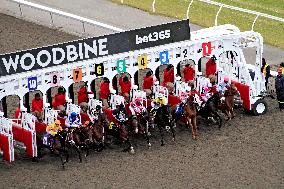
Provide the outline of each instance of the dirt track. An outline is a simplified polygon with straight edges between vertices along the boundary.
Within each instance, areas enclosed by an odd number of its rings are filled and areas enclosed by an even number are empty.
[[[0,188],[119,188],[245,188],[284,188],[284,112],[280,113],[276,107],[276,102],[269,99],[269,111],[265,116],[255,117],[245,114],[239,109],[237,118],[227,123],[219,130],[214,126],[205,127],[203,122],[199,122],[199,139],[195,141],[191,140],[189,129],[177,129],[177,141],[173,144],[168,137],[166,146],[161,147],[156,132],[151,141],[153,148],[147,149],[144,140],[136,140],[136,155],[120,152],[122,148],[108,149],[100,153],[92,152],[90,156],[80,164],[75,157],[71,158],[65,171],[61,170],[59,159],[48,155],[39,163],[33,163],[28,159],[24,158],[22,154],[18,154],[18,158],[13,164],[0,163]],[[66,34],[45,28],[9,17],[0,14],[0,53],[60,42],[77,38]]]

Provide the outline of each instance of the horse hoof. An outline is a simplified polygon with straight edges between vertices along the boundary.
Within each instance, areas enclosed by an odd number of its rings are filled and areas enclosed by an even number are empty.
[[[172,141],[175,142],[175,138],[172,138]]]
[[[193,140],[196,140],[196,136],[192,136]]]
[[[131,154],[135,154],[134,148],[132,147],[131,146],[130,153]]]

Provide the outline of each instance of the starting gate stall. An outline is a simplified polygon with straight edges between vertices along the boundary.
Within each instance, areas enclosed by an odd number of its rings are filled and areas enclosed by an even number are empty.
[[[144,106],[147,108],[148,107],[147,100],[146,92],[139,90],[138,91],[138,86],[134,86],[131,91],[130,94],[130,102],[138,98],[141,98],[142,100],[143,107]]]
[[[113,91],[114,93],[111,93],[110,96],[109,105],[110,103],[110,108],[103,108],[103,112],[104,111],[106,115],[109,120],[109,121],[114,122],[115,120],[115,119],[112,114],[115,109],[121,104],[125,105],[125,101],[124,97],[116,94],[115,95],[115,91]]]
[[[207,86],[210,82],[210,79],[203,76],[202,77],[202,73],[201,72],[197,72],[195,80],[196,86],[196,90],[200,93],[204,93],[203,88],[203,86]]]
[[[12,125],[12,121],[2,116],[5,114],[2,112],[0,112],[0,150],[1,151],[3,152],[3,159],[10,162],[14,161],[14,147],[13,138]]]
[[[35,125],[36,117],[31,114],[24,112],[22,112],[22,114],[21,119],[12,119],[13,122],[12,127],[13,136],[14,140],[21,143],[25,146],[27,155],[30,157],[36,157],[37,155],[37,151],[36,134]]]
[[[43,101],[46,102],[46,93],[50,86],[58,86],[60,81],[60,86],[70,86],[72,83],[80,81],[91,81],[99,77],[103,77],[114,78],[115,75],[126,72],[131,75],[132,84],[134,84],[134,75],[138,70],[148,68],[154,71],[161,65],[171,64],[176,68],[180,62],[187,60],[194,61],[195,70],[198,70],[198,61],[203,57],[209,57],[213,55],[217,58],[216,62],[217,70],[222,68],[225,74],[230,76],[233,80],[250,88],[243,88],[250,92],[239,92],[247,94],[241,98],[248,98],[248,104],[245,108],[249,110],[259,109],[257,107],[265,105],[263,101],[263,93],[265,90],[264,79],[261,72],[261,62],[263,50],[263,41],[262,37],[259,33],[251,31],[245,32],[241,32],[237,27],[230,25],[217,26],[189,33],[188,21],[180,21],[126,32],[91,38],[30,50],[0,55],[0,65],[4,65],[0,73],[0,99],[8,95],[12,95],[17,94],[20,98],[20,104],[21,110],[24,106],[23,101],[23,96],[28,92],[34,90],[40,90],[43,94]],[[247,47],[256,47],[255,77],[253,79],[249,73],[243,51]],[[167,103],[169,103],[171,96],[165,88],[156,84],[153,86],[154,98],[161,92],[166,98]],[[234,61],[233,67],[229,67],[230,58],[224,58],[224,53],[230,51],[235,52],[233,59]],[[196,81],[196,85],[201,92],[201,85],[209,80],[197,76]],[[263,110],[256,111],[258,115],[266,112],[266,105]],[[116,103],[111,103],[113,110]],[[173,73],[177,75],[177,69]],[[69,94],[68,87],[66,93]],[[223,65],[225,61],[226,66]]]
[[[89,113],[92,109],[96,109],[97,104],[98,105],[102,107],[103,107],[102,101],[95,99],[91,97],[89,98],[88,107],[88,111]]]
[[[160,94],[164,96],[165,98],[165,104],[168,104],[169,100],[169,96],[168,91],[166,87],[160,86],[158,81],[156,81],[153,87],[153,95],[154,99],[158,98],[158,97]]]
[[[81,122],[81,117],[80,112],[81,114],[81,110],[80,106],[76,105],[77,104],[72,104],[72,101],[70,100],[67,102],[66,113],[68,117],[70,116],[72,112],[75,112],[78,116]]]

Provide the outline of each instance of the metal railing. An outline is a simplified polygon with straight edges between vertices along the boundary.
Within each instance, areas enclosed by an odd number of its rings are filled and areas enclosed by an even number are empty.
[[[267,14],[251,10],[233,6],[217,2],[210,0],[196,0],[197,1],[220,7],[219,8],[217,14],[216,12],[215,21],[215,26],[219,25],[218,24],[218,17],[222,9],[225,8],[233,10],[250,14],[256,15],[251,27],[252,32],[254,28],[256,22],[259,17],[262,17],[270,19],[284,23],[284,19],[279,17],[274,16]],[[186,16],[187,14],[187,19],[189,19],[190,9],[194,1],[194,0],[189,0],[189,4],[188,6]],[[155,6],[156,2],[156,0],[153,0],[152,5],[152,11],[155,12],[156,10]],[[121,3],[123,3],[123,0],[121,0]]]
[[[61,19],[59,18],[64,18],[69,20],[74,21],[81,23],[81,28],[80,26],[75,29],[75,26],[72,27],[77,31],[75,32],[86,34],[88,33],[86,27],[91,25],[92,29],[101,28],[117,32],[123,32],[124,30],[113,26],[96,21],[83,17],[70,13],[53,8],[52,8],[35,3],[23,0],[6,0],[7,12],[9,13],[11,12],[18,15],[18,17],[31,19],[33,21],[39,21],[35,19],[35,17],[40,15],[41,13],[44,18],[49,20],[49,25],[56,27],[56,26],[60,27],[60,24],[56,25],[56,21],[61,22],[57,20]],[[28,8],[27,7],[41,11],[35,16],[36,15],[29,15],[29,11],[24,11],[24,8]],[[13,6],[13,4],[15,4],[18,6]],[[47,14],[49,18],[46,18]]]

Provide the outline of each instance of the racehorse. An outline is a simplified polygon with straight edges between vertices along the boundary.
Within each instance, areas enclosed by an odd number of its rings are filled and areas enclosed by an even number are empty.
[[[218,107],[221,111],[225,113],[227,117],[227,120],[230,120],[235,117],[234,107],[234,103],[235,95],[239,95],[239,93],[235,85],[234,84],[230,84],[227,88],[227,89],[224,94],[224,98],[225,98],[220,104]]]
[[[211,117],[215,120],[218,125],[219,128],[221,128],[222,124],[222,119],[218,112],[218,107],[220,103],[220,98],[218,93],[214,93],[208,100],[205,104],[201,105],[200,104],[197,108],[197,115],[199,115],[206,120],[206,123],[208,123],[208,119]]]
[[[54,137],[50,138],[50,145],[46,144],[43,143],[43,136],[41,132],[41,134],[37,134],[37,142],[38,156],[36,159],[37,162],[38,160],[38,158],[42,158],[42,150],[45,148],[49,150],[54,154],[59,156],[61,160],[61,162],[63,169],[65,168],[65,164],[68,162],[69,158],[69,153],[67,148],[66,147],[66,139],[67,133],[64,131],[62,131],[55,135]],[[63,156],[67,157],[66,158],[65,161],[63,160]]]
[[[192,138],[195,139],[196,139],[197,133],[197,124],[196,120],[197,116],[196,101],[197,95],[195,94],[193,94],[189,96],[185,104],[184,109],[184,115],[186,119],[187,124],[189,125],[192,131]]]
[[[165,105],[160,106],[155,112],[153,116],[154,116],[154,122],[157,126],[159,129],[161,136],[161,146],[165,145],[164,144],[164,129],[168,130],[168,127],[171,130],[172,134],[172,140],[175,141],[175,131],[171,120],[172,118],[171,112],[169,106]]]

